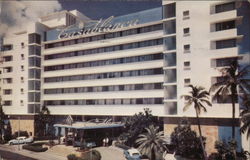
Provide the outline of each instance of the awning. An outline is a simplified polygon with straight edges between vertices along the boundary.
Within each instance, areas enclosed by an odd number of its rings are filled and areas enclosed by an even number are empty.
[[[65,124],[55,124],[52,126],[56,127],[65,128],[80,129],[86,129],[84,130],[90,129],[94,129],[115,128],[122,127],[125,125],[121,123],[101,123],[85,122],[76,122],[71,125]]]

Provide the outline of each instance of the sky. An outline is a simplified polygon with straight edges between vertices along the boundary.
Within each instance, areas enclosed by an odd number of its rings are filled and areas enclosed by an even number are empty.
[[[13,32],[13,31],[20,30],[27,28],[31,23],[37,21],[39,17],[47,15],[47,14],[63,10],[72,10],[76,9],[78,10],[88,17],[94,20],[98,20],[102,18],[104,19],[111,16],[118,16],[136,12],[148,9],[159,7],[161,6],[161,0],[0,0],[0,37],[4,36]]]
[[[116,0],[109,1],[107,0],[101,0],[97,1],[97,0],[92,1],[80,0],[58,0],[61,4],[63,9],[70,10],[76,9],[78,10],[88,17],[96,20],[102,18],[106,18],[110,16],[116,16],[123,15],[143,10],[159,7],[161,6],[161,0],[127,0],[129,1],[122,0],[124,1]]]

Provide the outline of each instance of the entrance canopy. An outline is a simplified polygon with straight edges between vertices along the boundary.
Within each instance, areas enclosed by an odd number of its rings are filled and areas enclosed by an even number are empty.
[[[75,122],[70,125],[71,124],[54,124],[54,127],[65,128],[80,129],[78,130],[82,129],[84,130],[91,129],[96,129],[113,128],[122,127],[125,125],[119,122],[102,121],[98,119],[93,119],[95,120],[92,120],[84,122]]]

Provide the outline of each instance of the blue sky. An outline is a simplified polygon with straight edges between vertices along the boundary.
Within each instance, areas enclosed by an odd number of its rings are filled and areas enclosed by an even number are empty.
[[[138,1],[132,0],[124,1],[116,0],[118,1],[112,0],[113,1],[104,0],[100,1],[94,0],[95,1],[79,0],[59,0],[63,8],[63,9],[70,10],[76,9],[83,13],[85,15],[91,18],[96,20],[102,18],[106,18],[110,16],[116,16],[123,15],[143,10],[159,7],[161,6],[161,0],[136,0]]]

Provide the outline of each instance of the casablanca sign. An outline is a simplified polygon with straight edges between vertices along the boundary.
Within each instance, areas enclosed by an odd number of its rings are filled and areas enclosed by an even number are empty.
[[[112,16],[108,18],[103,20],[104,19],[101,19],[95,23],[90,23],[85,26],[81,29],[77,31],[69,32],[69,29],[73,27],[74,26],[65,27],[67,28],[62,29],[58,36],[59,39],[68,38],[78,36],[85,35],[93,33],[102,33],[109,32],[113,30],[125,27],[128,27],[133,26],[137,24],[139,20],[137,19],[132,20],[124,22],[116,23],[112,24],[112,19],[113,21],[114,16]]]

